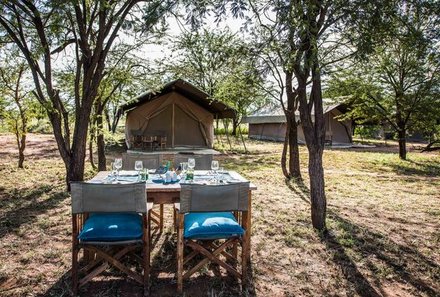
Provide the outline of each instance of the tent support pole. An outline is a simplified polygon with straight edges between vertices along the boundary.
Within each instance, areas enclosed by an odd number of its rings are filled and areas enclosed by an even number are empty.
[[[216,125],[217,133],[214,133],[218,143],[222,146],[223,146],[222,140],[219,134],[219,123],[218,114],[215,115]]]
[[[171,128],[172,132],[172,148],[174,148],[174,144],[175,132],[175,105],[173,102],[172,107],[172,130]]]

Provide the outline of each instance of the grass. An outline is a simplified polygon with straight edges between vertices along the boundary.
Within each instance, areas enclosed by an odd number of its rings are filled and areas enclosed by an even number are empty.
[[[394,144],[390,142],[386,148],[349,150],[325,150],[324,157],[328,211],[327,220],[328,234],[320,234],[311,228],[307,170],[307,152],[305,147],[300,147],[303,183],[284,181],[279,166],[281,143],[247,141],[249,153],[244,153],[239,141],[234,141],[234,152],[225,151],[219,158],[225,168],[237,170],[259,187],[253,196],[252,285],[244,295],[253,296],[438,296],[440,291],[440,156],[436,154],[421,154],[410,147],[409,161],[399,161]],[[51,136],[31,135],[24,170],[16,170],[14,144],[9,135],[1,135],[0,140],[0,173],[2,177],[0,187],[0,296],[70,296],[70,243],[71,237],[69,196],[64,191],[64,167],[56,151],[56,147]],[[152,255],[152,296],[175,296],[175,235],[172,231],[170,209],[167,208],[167,230],[156,242]],[[212,266],[207,266],[201,274],[185,283],[186,296],[235,296],[239,294],[238,284],[226,276],[221,278],[212,275]],[[136,284],[123,278],[115,271],[111,271],[82,290],[84,296],[139,296],[141,290]],[[108,151],[109,158],[122,152],[117,146]],[[94,173],[87,167],[87,177]]]

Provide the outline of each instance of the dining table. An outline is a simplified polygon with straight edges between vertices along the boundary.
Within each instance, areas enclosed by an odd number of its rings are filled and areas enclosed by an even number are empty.
[[[179,202],[180,198],[180,192],[181,188],[180,183],[189,182],[203,184],[224,184],[242,182],[247,182],[248,180],[235,171],[226,170],[218,172],[214,172],[205,170],[194,170],[194,176],[192,181],[186,180],[184,175],[180,176],[174,181],[167,181],[164,174],[159,174],[154,171],[149,172],[146,184],[147,201],[160,206],[160,214],[155,213],[156,218],[152,219],[158,224],[161,233],[163,229],[163,205],[173,205]],[[140,175],[135,171],[121,171],[116,176],[109,171],[99,171],[89,182],[95,183],[128,183],[140,181]],[[251,232],[252,196],[252,191],[257,190],[257,185],[250,183],[248,195],[248,211],[242,213],[240,220],[245,230],[249,230],[244,234],[249,244],[247,245],[250,249]],[[246,260],[250,262],[250,250],[246,252]]]

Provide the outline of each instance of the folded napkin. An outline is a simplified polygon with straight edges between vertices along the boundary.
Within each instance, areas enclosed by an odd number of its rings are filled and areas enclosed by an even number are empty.
[[[138,175],[134,176],[121,176],[121,175],[116,179],[119,181],[134,182],[138,181]]]
[[[136,171],[123,170],[119,171],[119,176],[138,176],[138,172]]]

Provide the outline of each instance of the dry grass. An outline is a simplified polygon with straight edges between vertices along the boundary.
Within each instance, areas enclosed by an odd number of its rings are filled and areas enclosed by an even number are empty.
[[[252,285],[245,295],[270,296],[440,296],[440,155],[410,152],[408,161],[400,161],[395,153],[395,146],[367,151],[341,150],[326,150],[324,156],[325,162],[329,234],[323,236],[311,228],[307,188],[308,180],[303,183],[285,182],[279,167],[280,143],[247,142],[250,153],[225,154],[220,157],[224,167],[239,171],[259,186],[253,197]],[[16,169],[13,137],[2,135],[0,139],[0,276],[0,296],[70,296],[70,239],[71,235],[69,197],[64,191],[64,170],[52,138],[47,136],[31,136],[25,170]],[[152,255],[153,267],[152,296],[174,296],[175,238],[168,218],[168,229],[158,240]],[[207,268],[202,274],[186,283],[185,289],[188,296],[237,296],[238,284],[227,277],[218,278]],[[134,283],[118,277],[119,273],[113,271],[82,290],[84,296],[138,296],[141,290]],[[307,176],[307,150],[302,146],[303,177]],[[94,173],[88,168],[88,177]]]

